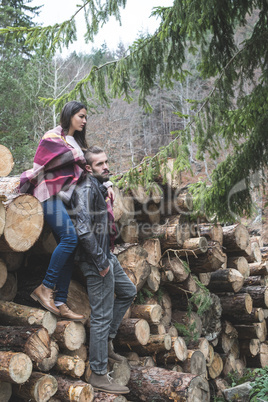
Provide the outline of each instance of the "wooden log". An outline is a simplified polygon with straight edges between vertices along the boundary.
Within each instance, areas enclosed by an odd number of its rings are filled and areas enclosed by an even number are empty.
[[[227,377],[229,373],[234,373],[236,370],[236,360],[232,353],[227,354],[229,355],[223,355],[222,357],[223,365],[223,369],[222,373],[224,377]]]
[[[170,271],[173,273],[173,281],[179,283],[185,281],[188,277],[190,273],[190,272],[189,268],[187,268],[185,263],[178,258],[174,257],[170,257],[172,258],[166,258],[162,260],[162,264],[161,264],[165,272]]]
[[[221,322],[222,308],[220,300],[220,298],[216,295],[210,292],[209,297],[210,301],[210,305],[202,316],[201,321],[202,319],[202,335],[207,337],[207,339],[211,341],[215,339],[219,334],[221,330]],[[206,295],[205,293],[204,297],[208,297],[207,293]]]
[[[259,368],[262,368],[267,367],[268,363],[268,347],[267,340],[266,342],[262,342],[260,345],[260,353],[253,357],[246,357],[247,367]]]
[[[174,325],[172,325],[166,329],[168,334],[172,337],[174,338],[175,336],[177,339],[178,335],[178,331]]]
[[[162,323],[158,323],[160,324],[151,324],[150,327],[150,333],[153,335],[162,335],[167,333],[165,327]]]
[[[1,177],[8,176],[13,168],[14,164],[13,156],[12,155],[9,149],[3,145],[0,144],[0,175]]]
[[[215,272],[212,272],[211,275],[210,284],[209,282],[208,288],[211,292],[215,293],[226,292],[238,292],[242,287],[244,283],[244,278],[240,272],[235,269],[229,268],[227,269],[220,269]]]
[[[138,185],[132,188],[131,187],[131,192],[134,199],[135,200],[139,203],[142,204],[147,204],[150,199],[150,194],[148,190],[143,186],[139,184]]]
[[[169,198],[168,196],[166,201],[164,201],[164,202],[162,214],[165,215],[172,215],[185,213],[189,213],[193,208],[193,201],[192,196],[189,192],[188,189],[178,189],[180,190],[173,192]]]
[[[222,359],[218,353],[216,352],[215,351],[213,360],[211,364],[208,368],[209,377],[213,379],[219,377],[222,372],[223,368],[223,363]]]
[[[184,242],[181,249],[176,252],[177,255],[184,256],[191,254],[197,255],[206,253],[208,249],[208,243],[206,238],[204,237],[197,237],[195,238],[190,238],[184,241]]]
[[[238,333],[238,338],[241,339],[258,339],[261,341],[259,342],[264,342],[266,340],[267,334],[267,328],[266,321],[261,322],[263,323],[255,323],[247,325],[235,325],[235,327]]]
[[[206,373],[206,360],[203,354],[200,350],[189,350],[188,348],[187,355],[187,359],[180,363],[184,372],[194,374],[201,375],[205,375]]]
[[[160,323],[160,321],[162,314],[162,310],[161,306],[157,304],[153,305],[142,304],[144,305],[133,304],[131,307],[131,318],[140,318],[144,319],[150,324],[156,323]]]
[[[199,287],[197,283],[197,279],[195,275],[189,275],[186,280],[180,283],[176,283],[174,280],[171,282],[164,282],[165,287],[169,293],[171,295],[175,295],[188,293],[190,294],[197,293],[199,289]]]
[[[59,353],[59,347],[57,343],[52,338],[50,346],[51,352],[51,353],[49,357],[45,358],[40,362],[35,362],[34,366],[35,368],[36,369],[42,372],[49,372],[55,365],[57,361]]]
[[[161,167],[161,170],[159,179],[162,184],[166,184],[172,189],[180,189],[181,185],[181,172],[178,172],[176,168],[175,167],[175,159],[173,158],[168,158],[166,164]]]
[[[189,264],[193,273],[198,273],[211,272],[215,271],[225,265],[227,261],[227,255],[221,251],[221,247],[217,243],[213,242],[209,242],[209,247],[207,253],[198,255],[197,257],[189,256]]]
[[[17,293],[17,276],[12,273],[8,273],[7,276],[7,278],[4,284],[0,289],[0,301],[13,301]]]
[[[175,309],[173,309],[172,314],[172,320],[177,323],[176,327],[178,331],[178,334],[183,336],[186,330],[190,331],[193,337],[195,337],[200,338],[202,330],[202,322],[200,317],[194,312],[193,311],[189,314],[188,312],[182,311]]]
[[[209,349],[208,354],[206,360],[207,367],[210,367],[211,366],[214,359],[214,356],[215,352],[212,344],[209,344]]]
[[[266,286],[246,286],[248,287],[243,287],[240,289],[240,293],[246,293],[250,295],[252,299],[253,303],[253,306],[256,307],[267,308],[268,306],[268,287]]]
[[[206,360],[207,360],[209,353],[209,343],[207,339],[203,337],[201,338],[200,338],[196,341],[190,341],[188,344],[188,348],[191,349],[200,350],[203,354]]]
[[[122,395],[108,394],[104,392],[95,392],[94,395],[94,402],[127,402],[127,399]]]
[[[236,314],[234,311],[234,314],[225,315],[225,319],[226,319],[233,323],[240,324],[247,324],[260,322],[264,321],[264,310],[261,308],[257,308],[255,307],[251,310],[253,311],[249,314]]]
[[[30,327],[0,326],[0,350],[11,350],[15,352],[22,352],[26,354],[30,357],[32,361],[39,362],[44,358],[49,356],[51,352],[50,347],[50,338],[48,333],[46,329],[42,327]]]
[[[211,273],[209,272],[207,273],[199,273],[198,276],[199,280],[204,286],[208,286],[210,282],[211,277]]]
[[[27,381],[31,375],[32,371],[32,363],[31,359],[27,355],[23,353],[19,353],[8,351],[0,351],[0,380],[5,382],[5,381],[18,384],[21,384]]]
[[[151,201],[147,204],[143,205],[141,210],[136,211],[136,218],[139,223],[145,223],[147,222],[153,225],[154,224],[158,224],[160,223],[161,215],[160,211],[161,211],[159,204],[155,204],[155,203]]]
[[[7,382],[0,381],[0,389],[1,401],[4,402],[8,402],[10,399],[12,395],[12,387],[11,383]]]
[[[184,400],[190,402],[197,401],[208,402],[210,399],[210,393],[208,383],[202,376],[197,376],[192,374],[175,372],[157,367],[151,368],[137,368],[139,367],[131,369],[131,376],[129,384],[131,391],[128,398],[133,401],[151,401],[156,400],[160,402],[175,400]]]
[[[231,351],[234,346],[237,339],[238,334],[236,332],[236,337],[233,337],[223,332],[223,333],[220,334],[219,341],[216,347],[215,346],[215,351],[222,354],[226,354],[227,355]]]
[[[113,378],[115,383],[122,385],[127,385],[129,381],[130,377],[130,365],[127,359],[125,359],[122,361],[113,363],[113,364],[108,363],[108,369],[112,378]]]
[[[161,322],[165,327],[169,327],[171,323],[172,311],[172,304],[171,299],[167,291],[163,290],[160,301],[156,296],[155,296],[151,298],[146,298],[145,301],[146,304],[158,304],[161,306],[162,310],[162,315]]]
[[[248,254],[246,257],[247,261],[250,263],[258,262],[261,263],[262,259],[262,255],[260,247],[258,242],[254,241],[250,241],[250,243],[248,247],[249,248],[248,253]]]
[[[250,240],[249,233],[247,229],[244,225],[240,224],[234,224],[236,225],[232,225],[223,227],[223,245],[227,250],[229,252],[239,251],[244,250],[248,247]]]
[[[154,266],[158,266],[159,263],[161,258],[162,253],[161,252],[161,245],[159,239],[148,239],[143,242],[142,246],[148,254],[148,255],[146,258],[147,262],[152,265]]]
[[[58,386],[57,380],[51,375],[38,372],[33,372],[30,378],[25,384],[21,385],[17,385],[13,386],[13,391],[15,395],[25,400],[29,401],[33,401],[44,402],[49,401],[52,396],[57,392]]]
[[[258,355],[260,351],[260,347],[261,343],[259,339],[243,339],[245,340],[240,340],[240,351],[242,356],[251,357],[257,356],[257,353]]]
[[[222,313],[225,314],[231,314],[234,310],[238,315],[239,313],[246,314],[244,313],[249,314],[252,312],[253,304],[252,297],[247,293],[238,293],[240,294],[230,295],[232,294],[226,295],[220,295],[220,299],[222,308]]]
[[[11,302],[4,301],[0,301],[0,320],[2,324],[7,325],[19,325],[23,326],[28,325],[41,325],[48,331],[49,335],[53,334],[56,328],[57,320],[55,316],[48,311],[43,310],[22,305]]]
[[[117,257],[121,265],[124,269],[126,273],[132,281],[136,286],[138,292],[142,288],[146,281],[151,271],[150,266],[146,259],[148,255],[145,249],[139,245],[133,245],[123,251],[118,253]]]
[[[44,221],[43,214],[43,210],[40,202],[34,197],[28,194],[21,194],[12,200],[6,207],[6,221],[4,231],[0,241],[0,251],[7,251],[12,250],[16,252],[23,252],[29,250],[38,239],[42,231]]]
[[[127,224],[129,220],[134,219],[135,211],[134,200],[131,194],[129,193],[124,194],[124,192],[120,190],[119,191],[117,187],[114,187],[115,195],[115,199],[113,207],[115,222],[119,222],[120,225],[125,225]]]
[[[44,255],[51,255],[56,247],[57,243],[49,225],[45,222],[44,223],[43,229],[42,231],[39,238],[38,239],[31,249],[31,254]]]
[[[172,341],[171,349],[168,351],[161,352],[156,355],[157,364],[158,363],[163,364],[166,366],[170,364],[173,364],[179,361],[182,362],[186,360],[187,358],[187,347],[183,337],[176,337],[171,339],[171,343]]]
[[[172,345],[171,338],[172,337],[168,334],[163,334],[165,335],[150,335],[146,345],[131,345],[132,349],[140,356],[143,356],[154,355],[158,353],[165,352],[170,350]]]
[[[150,336],[150,327],[147,321],[143,319],[137,319],[132,318],[128,319],[123,319],[119,328],[116,339],[116,342],[121,345],[126,343],[132,346],[141,345],[145,345],[148,343]]]
[[[236,269],[242,274],[244,278],[247,278],[250,274],[249,264],[245,257],[241,256],[236,257],[232,257],[228,256],[227,260],[227,264],[228,268],[232,268]]]
[[[129,220],[127,224],[121,226],[120,231],[120,236],[123,242],[128,243],[134,243],[138,242],[139,234],[139,228],[138,224],[136,220],[132,219],[133,220]]]
[[[81,322],[67,321],[58,321],[54,334],[54,338],[55,338],[60,347],[71,350],[75,350],[79,348],[84,342],[85,344],[86,336],[85,327]]]
[[[147,278],[146,282],[145,287],[149,289],[149,291],[156,292],[158,291],[160,285],[161,279],[160,270],[159,272],[159,267],[157,266],[150,265],[150,273]]]
[[[89,300],[86,288],[76,281],[75,280],[71,280],[69,287],[68,292],[67,304],[71,310],[78,314],[83,314],[85,318],[86,319],[80,321],[84,324],[90,316],[91,309],[90,307]]]
[[[94,392],[93,387],[89,384],[80,380],[73,380],[68,377],[58,376],[60,375],[54,375],[58,383],[58,389],[54,397],[58,397],[61,401],[82,402],[86,401],[87,402],[92,402],[94,399]]]
[[[85,368],[85,364],[84,360],[81,359],[75,356],[75,357],[70,356],[61,354],[59,354],[58,357],[57,361],[55,365],[55,368],[59,373],[68,375],[75,378],[79,378],[84,374]]]
[[[253,263],[249,263],[250,276],[261,275],[268,275],[268,263],[266,260],[265,262],[259,263],[260,262]]]
[[[82,344],[79,349],[74,350],[72,351],[65,349],[61,349],[62,353],[63,354],[81,359],[85,362],[88,360],[88,353],[87,346],[84,344]]]
[[[179,215],[177,216],[168,218],[165,223],[161,225],[157,224],[147,226],[143,225],[139,233],[140,239],[145,240],[149,238],[158,238],[160,241],[162,250],[177,248],[182,246],[185,240],[190,239],[190,229],[188,217],[184,215]]]
[[[0,258],[0,287],[1,289],[4,285],[7,279],[7,275],[8,275],[6,263]]]
[[[202,223],[200,224],[198,224],[197,229],[198,235],[204,237],[205,237],[209,240],[216,242],[220,245],[224,244],[223,243],[223,231],[222,226],[218,224]]]

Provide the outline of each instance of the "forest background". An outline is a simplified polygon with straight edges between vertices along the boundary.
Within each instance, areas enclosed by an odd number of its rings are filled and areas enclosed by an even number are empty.
[[[64,100],[75,99],[86,100],[88,107],[87,137],[89,143],[103,146],[108,152],[113,175],[128,171],[124,181],[135,184],[139,179],[147,186],[170,156],[176,158],[175,169],[181,171],[189,170],[194,175],[203,171],[203,178],[192,187],[196,200],[196,208],[204,207],[208,214],[226,222],[234,219],[234,214],[249,215],[255,209],[252,188],[265,184],[265,171],[268,160],[268,138],[267,134],[268,110],[267,72],[268,8],[267,1],[200,1],[174,0],[173,7],[159,7],[153,11],[160,19],[159,28],[155,34],[142,33],[128,49],[122,41],[114,52],[109,50],[105,43],[99,48],[94,48],[88,53],[73,53],[65,57],[55,54],[56,47],[72,42],[75,37],[75,27],[72,19],[60,27],[54,26],[42,31],[33,21],[34,16],[40,12],[40,7],[31,7],[30,0],[0,0],[0,142],[9,148],[16,163],[12,174],[18,174],[31,166],[36,147],[43,134],[58,123],[59,111]],[[119,16],[119,6],[124,6],[126,2],[110,0],[93,2],[84,0],[81,7],[85,12],[88,39],[93,40],[99,24],[106,21],[109,15]]]

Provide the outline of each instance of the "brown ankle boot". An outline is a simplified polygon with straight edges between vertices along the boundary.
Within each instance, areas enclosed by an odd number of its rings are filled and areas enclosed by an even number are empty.
[[[61,318],[67,319],[75,321],[81,321],[81,320],[85,319],[85,316],[80,314],[78,314],[72,311],[66,304],[61,304],[63,305],[58,306],[59,311],[61,316]]]
[[[98,375],[92,371],[92,372],[88,381],[88,383],[92,385],[94,389],[94,391],[102,391],[107,393],[118,394],[125,394],[130,392],[129,388],[126,386],[121,385],[114,382],[113,378],[110,377],[109,373],[108,373],[104,375]]]
[[[42,284],[34,290],[31,294],[30,296],[35,300],[39,302],[42,306],[59,317],[60,313],[59,309],[55,306],[53,298],[53,290],[46,287]]]

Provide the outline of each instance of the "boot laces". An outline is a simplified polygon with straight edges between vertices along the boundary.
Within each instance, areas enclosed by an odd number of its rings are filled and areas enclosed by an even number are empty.
[[[108,381],[112,384],[113,383],[113,379],[110,374],[111,374],[115,371],[111,371],[107,373],[107,377]]]

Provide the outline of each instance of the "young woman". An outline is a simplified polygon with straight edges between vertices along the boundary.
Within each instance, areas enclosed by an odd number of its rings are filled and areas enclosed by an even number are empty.
[[[87,110],[85,105],[76,101],[70,101],[63,107],[60,117],[60,125],[46,133],[40,141],[34,159],[33,168],[23,173],[20,179],[20,192],[33,194],[42,204],[46,222],[50,225],[58,244],[53,253],[42,284],[32,292],[31,297],[36,300],[46,309],[63,318],[77,321],[82,320],[85,316],[72,312],[66,304],[68,291],[74,264],[74,251],[77,245],[77,237],[75,229],[69,216],[65,205],[70,200],[74,187],[83,174],[86,163],[84,158],[83,149],[87,148],[85,137],[86,130]]]

